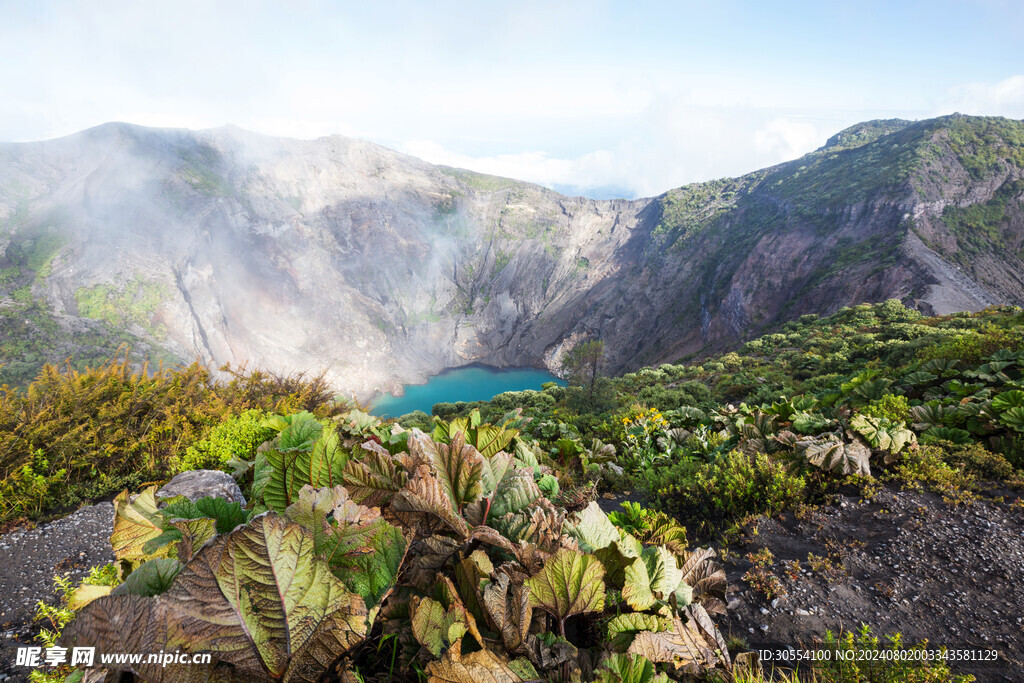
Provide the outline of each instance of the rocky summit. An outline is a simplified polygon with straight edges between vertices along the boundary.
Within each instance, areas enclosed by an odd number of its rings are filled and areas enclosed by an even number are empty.
[[[892,120],[863,123],[836,134],[821,148],[796,160],[734,178],[689,185],[650,199],[601,201],[561,195],[537,185],[430,164],[366,142],[335,137],[306,141],[266,137],[232,127],[198,131],[154,129],[114,122],[54,141],[0,144],[0,348],[5,382],[29,380],[42,362],[107,354],[126,341],[140,358],[259,365],[282,373],[324,369],[337,389],[364,397],[468,362],[558,369],[562,352],[587,337],[605,341],[610,372],[619,372],[729,345],[805,313],[827,314],[847,305],[896,298],[931,315],[1024,301],[1024,121],[958,115],[916,122]]]

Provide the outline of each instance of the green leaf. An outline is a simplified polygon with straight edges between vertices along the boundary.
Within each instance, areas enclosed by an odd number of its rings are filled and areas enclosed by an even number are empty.
[[[635,558],[639,558],[643,548],[641,542],[629,533],[621,532],[621,539],[607,547],[596,550],[594,554],[602,563],[606,570],[609,584],[618,588],[622,588],[625,580],[625,569],[632,564]]]
[[[933,443],[939,441],[948,441],[953,443],[962,445],[972,443],[973,438],[970,432],[962,429],[942,426],[936,426],[928,429],[921,434],[921,441],[924,443]]]
[[[487,498],[492,498],[501,481],[513,470],[513,456],[502,451],[492,456],[483,458],[482,477],[483,495]]]
[[[453,435],[450,444],[437,443],[416,429],[409,439],[410,455],[428,462],[432,465],[447,497],[451,502],[454,510],[461,513],[464,506],[479,499],[483,491],[481,482],[484,458],[477,449],[465,443],[465,434],[459,431]]]
[[[668,602],[672,593],[684,600],[683,605],[690,603],[689,587],[682,580],[683,575],[677,564],[675,556],[666,548],[659,546],[644,549],[638,559],[625,568],[622,596],[633,610],[645,611],[661,603]]]
[[[360,642],[367,632],[367,608],[359,596],[349,592],[315,553],[312,533],[271,513],[227,534],[216,537],[182,570],[167,593],[149,598],[133,595],[110,596],[93,601],[65,628],[60,641],[65,645],[92,646],[104,652],[150,652],[179,650],[211,653],[215,662],[224,662],[260,681],[269,677],[315,682],[338,656]],[[189,667],[169,665],[166,669],[157,664],[137,664],[131,669],[143,678],[157,680],[190,680]]]
[[[131,594],[143,596],[154,596],[166,592],[170,587],[184,565],[176,559],[170,558],[159,558],[145,562],[129,574],[125,581],[111,591],[110,595],[124,595]]]
[[[407,541],[401,531],[384,520],[377,509],[364,507],[352,501],[344,487],[317,489],[307,486],[299,491],[299,499],[285,511],[284,517],[313,532],[315,553],[327,560],[334,575],[343,581],[350,590],[361,596],[373,615],[375,609],[393,588],[408,547]]]
[[[792,422],[793,431],[803,434],[818,434],[829,425],[831,421],[817,414],[805,413],[798,413],[794,418]]]
[[[499,482],[492,501],[490,515],[498,517],[524,510],[543,496],[534,479],[532,471],[525,469],[516,469],[509,473]]]
[[[654,664],[642,656],[634,654],[613,654],[604,660],[602,667],[596,673],[595,683],[668,683],[668,676],[663,673],[658,673]]]
[[[607,627],[608,641],[614,650],[625,651],[639,632],[646,631],[658,632],[670,629],[672,624],[670,619],[656,615],[637,612],[627,612],[613,617],[608,623]]]
[[[999,414],[1014,408],[1024,408],[1024,391],[1016,390],[1012,390],[998,394],[992,398],[992,409]]]
[[[290,420],[288,426],[283,429],[279,435],[276,450],[283,452],[310,451],[323,430],[323,426],[311,413],[303,412],[289,416]]]
[[[239,526],[248,522],[248,516],[239,502],[231,502],[219,497],[202,497],[193,502],[182,495],[169,501],[158,511],[165,520],[178,519],[192,519],[209,518],[215,520],[216,532],[220,534],[227,533]]]
[[[596,501],[592,501],[585,509],[578,514],[578,521],[574,524],[567,525],[566,534],[578,541],[581,550],[588,553],[606,547],[620,540],[620,532],[600,508]]]
[[[371,441],[354,452],[355,457],[349,460],[344,470],[344,482],[352,497],[356,502],[369,506],[386,506],[395,494],[406,484],[407,476],[404,470],[400,469],[393,456],[385,449],[378,446]]]
[[[599,612],[603,610],[605,595],[604,580],[605,570],[597,559],[574,550],[563,548],[550,557],[539,572],[525,582],[530,592],[530,605],[546,610],[563,624],[568,617],[587,612]]]
[[[674,618],[671,629],[659,632],[645,631],[637,634],[627,653],[640,655],[655,663],[661,662],[672,663],[677,668],[687,673],[700,674],[719,665],[729,668],[730,662],[729,655],[724,639],[707,614],[699,605],[690,605],[685,611],[686,620]]]
[[[131,500],[127,491],[122,492],[113,501],[115,512],[112,533],[110,539],[114,554],[117,559],[135,563],[169,555],[172,549],[171,545],[146,550],[147,543],[161,536],[164,532],[164,519],[157,510],[156,487],[152,485]]]
[[[1024,407],[1011,407],[1000,414],[999,419],[1002,424],[1018,432],[1024,432]]]
[[[336,428],[333,424],[325,428],[313,419],[295,422],[282,432],[278,446],[267,451],[265,456],[272,471],[263,491],[263,502],[270,509],[278,512],[282,511],[297,499],[299,490],[306,485],[316,488],[331,487],[343,483],[343,474],[349,455],[341,447]],[[312,441],[314,432],[318,438]]]
[[[419,643],[427,648],[435,657],[439,657],[443,648],[448,644],[445,639],[447,633],[446,610],[442,604],[428,597],[421,599],[415,596],[410,604],[410,622],[413,635]]]
[[[177,534],[177,553],[179,561],[186,563],[211,539],[216,535],[215,519],[207,518],[199,519],[173,519],[169,521],[171,528],[164,534]]]

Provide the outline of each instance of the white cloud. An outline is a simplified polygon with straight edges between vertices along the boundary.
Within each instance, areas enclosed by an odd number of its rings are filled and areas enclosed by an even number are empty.
[[[816,122],[778,115],[773,111],[733,107],[711,107],[694,105],[686,98],[662,97],[654,100],[640,114],[616,120],[616,129],[627,131],[613,147],[571,156],[555,156],[542,151],[480,156],[455,151],[435,141],[419,140],[398,144],[400,150],[430,162],[531,181],[546,185],[569,185],[582,188],[619,187],[641,196],[651,196],[680,185],[721,177],[736,176],[800,156],[821,146],[830,135],[853,121]]]
[[[754,146],[756,150],[767,158],[775,157],[778,161],[796,158],[807,152],[820,146],[827,137],[823,139],[823,131],[817,126],[809,122],[785,118],[775,118],[754,132]]]
[[[1024,118],[1024,75],[1019,74],[994,83],[975,82],[958,85],[949,90],[945,99],[938,108],[937,113],[946,114],[956,111],[964,114],[987,115],[999,115],[1019,119]]]

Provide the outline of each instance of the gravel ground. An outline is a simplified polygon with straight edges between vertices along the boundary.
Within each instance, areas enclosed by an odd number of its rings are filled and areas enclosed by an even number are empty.
[[[761,519],[739,549],[740,557],[726,565],[729,583],[739,589],[730,596],[730,616],[721,623],[724,631],[745,637],[753,648],[771,644],[799,649],[820,641],[827,630],[854,630],[863,622],[870,625],[876,637],[901,632],[905,643],[927,639],[932,647],[995,649],[1000,652],[998,665],[957,664],[953,672],[972,673],[980,681],[1024,681],[1024,541],[1024,510],[1002,503],[979,501],[967,506],[951,507],[936,494],[884,489],[872,500],[863,502],[849,498],[800,520],[791,514],[778,519]],[[773,573],[779,577],[787,594],[773,602],[752,590],[742,576],[752,566],[743,556],[766,546],[774,555]],[[810,570],[809,553],[833,559],[834,570]],[[794,579],[787,575],[786,561],[799,560],[802,568]]]
[[[14,666],[16,648],[25,645],[39,645],[32,640],[39,627],[32,623],[36,603],[42,599],[52,603],[57,601],[53,584],[54,575],[67,575],[78,581],[94,566],[108,563],[114,560],[109,541],[113,517],[113,505],[106,502],[80,509],[69,516],[28,529],[18,529],[0,537],[0,681],[27,681],[26,668]]]

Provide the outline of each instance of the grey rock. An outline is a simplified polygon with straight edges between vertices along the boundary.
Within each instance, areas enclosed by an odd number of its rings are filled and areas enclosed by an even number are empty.
[[[794,613],[798,616],[810,616],[810,612],[806,610],[801,608],[797,608]]]
[[[238,502],[244,506],[246,502],[243,494],[239,486],[229,474],[216,470],[197,470],[180,473],[155,493],[158,498],[168,498],[176,496],[184,496],[193,501],[203,497],[219,497],[231,502]]]

